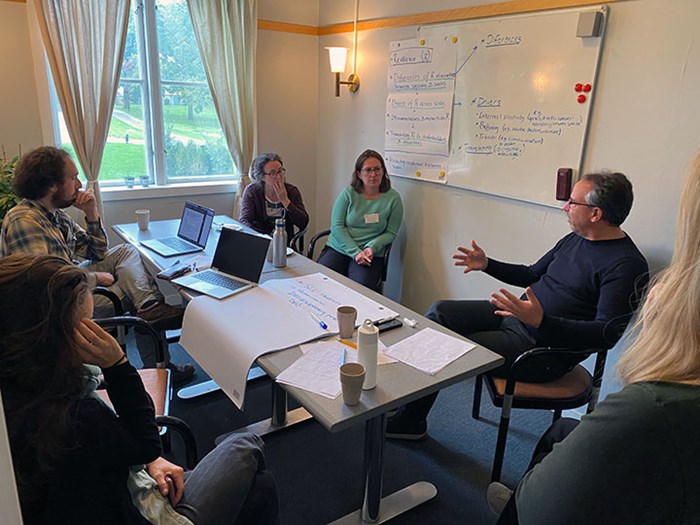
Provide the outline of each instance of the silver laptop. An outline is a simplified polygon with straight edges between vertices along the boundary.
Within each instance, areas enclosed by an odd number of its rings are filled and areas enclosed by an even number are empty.
[[[165,257],[187,254],[204,250],[208,239],[215,212],[211,209],[187,200],[184,207],[177,236],[166,237],[141,241],[142,245]]]
[[[269,238],[224,227],[221,233],[212,262],[211,269],[191,273],[187,275],[173,280],[173,283],[216,298],[222,299],[257,285],[260,279],[265,262],[270,240]]]

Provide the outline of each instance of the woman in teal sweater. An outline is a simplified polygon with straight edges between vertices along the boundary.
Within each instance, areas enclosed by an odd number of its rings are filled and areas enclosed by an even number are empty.
[[[332,212],[330,237],[318,260],[322,264],[373,290],[379,290],[385,247],[394,241],[401,224],[403,213],[403,207],[399,193],[392,189],[384,161],[381,155],[373,150],[366,150],[357,159],[350,186],[343,189],[335,201]]]

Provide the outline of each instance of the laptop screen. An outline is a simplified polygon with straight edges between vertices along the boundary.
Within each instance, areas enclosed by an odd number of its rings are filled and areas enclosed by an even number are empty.
[[[269,238],[247,233],[224,227],[221,232],[218,244],[212,262],[212,268],[245,280],[258,283],[265,261],[270,240]]]
[[[214,210],[197,204],[188,200],[185,204],[177,236],[203,248],[205,247],[213,220],[214,216]]]

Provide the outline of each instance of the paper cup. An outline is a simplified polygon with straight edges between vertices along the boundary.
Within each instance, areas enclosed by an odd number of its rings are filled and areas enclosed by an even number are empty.
[[[357,316],[357,311],[355,307],[349,306],[341,306],[337,308],[337,319],[339,330],[339,335],[341,339],[350,339],[353,337]]]
[[[136,219],[140,230],[148,230],[149,226],[150,218],[150,211],[146,209],[135,210]]]
[[[365,377],[365,369],[360,363],[346,363],[340,366],[340,379],[341,383],[343,400],[346,405],[350,406],[357,405],[359,402]]]

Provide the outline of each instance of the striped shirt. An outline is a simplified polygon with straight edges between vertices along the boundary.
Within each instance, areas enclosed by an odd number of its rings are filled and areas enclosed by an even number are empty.
[[[107,236],[100,220],[96,222],[86,222],[87,226],[86,230],[80,226],[63,210],[49,212],[39,201],[24,199],[7,213],[3,221],[0,233],[0,258],[15,253],[34,255],[54,255],[76,264],[83,260],[101,261],[106,255],[108,250]]]

